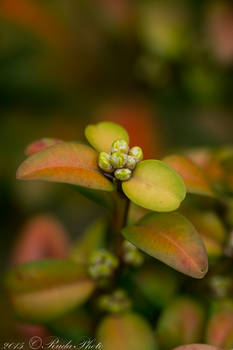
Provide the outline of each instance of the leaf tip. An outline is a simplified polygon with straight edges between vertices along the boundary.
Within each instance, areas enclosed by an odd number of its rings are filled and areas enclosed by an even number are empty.
[[[107,121],[103,121],[96,124],[90,124],[85,128],[84,133],[86,138],[92,147],[93,147],[99,152],[103,151],[105,152],[109,152],[111,148],[113,142],[117,140],[118,139],[123,139],[127,141],[128,144],[129,142],[129,136],[127,132],[123,127],[116,123]]]
[[[196,268],[190,275],[192,277],[198,279],[203,279],[206,275],[208,272],[208,257],[205,249],[204,250],[202,253],[201,259],[199,260],[199,264]],[[205,248],[204,246],[203,244],[204,249]]]
[[[32,159],[30,158],[34,156],[33,155],[31,156],[30,156],[23,161],[19,166],[16,171],[16,179],[20,180],[24,180],[29,179],[29,175],[30,175],[28,171],[27,170],[27,164],[28,159]]]
[[[20,164],[16,171],[16,179],[19,180],[23,180],[24,178],[24,173],[22,169],[22,164],[24,163],[21,163],[21,166]]]
[[[208,272],[208,259],[206,255],[205,262],[201,268],[200,269],[199,277],[197,277],[197,278],[201,279],[205,277]]]

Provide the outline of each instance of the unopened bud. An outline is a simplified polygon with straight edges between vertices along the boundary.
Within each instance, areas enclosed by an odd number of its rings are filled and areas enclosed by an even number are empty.
[[[88,271],[91,276],[95,279],[111,277],[111,276],[115,270],[118,266],[119,263],[117,258],[111,253],[105,250],[98,250],[93,253],[90,258]]]
[[[209,283],[212,290],[217,297],[226,297],[231,294],[233,286],[233,281],[231,277],[232,276],[226,276],[216,275],[211,278]]]
[[[117,290],[111,294],[102,295],[99,300],[98,305],[101,310],[113,313],[118,313],[127,312],[131,307],[131,302],[126,293],[122,290]]]
[[[129,180],[132,174],[132,171],[130,169],[124,168],[122,169],[117,169],[114,174],[117,179],[121,181],[125,181]]]
[[[124,167],[127,161],[127,155],[119,151],[115,151],[117,152],[113,152],[111,156],[111,163],[112,165],[115,169],[122,168]]]
[[[128,156],[127,159],[126,167],[129,169],[133,170],[136,166],[137,162],[136,158],[132,156]]]
[[[128,241],[124,241],[123,244],[123,259],[126,264],[131,265],[135,267],[138,267],[142,265],[144,261],[144,257],[142,253],[132,244]]]
[[[137,162],[141,161],[143,158],[143,152],[141,148],[137,146],[132,147],[129,151],[129,155],[135,157]]]
[[[127,141],[124,140],[124,139],[120,139],[113,142],[112,147],[112,153],[118,151],[125,153],[128,153],[129,148],[128,145]]]
[[[108,153],[104,152],[100,152],[98,160],[98,164],[99,166],[103,171],[111,173],[113,170],[113,169],[110,159],[110,155]]]

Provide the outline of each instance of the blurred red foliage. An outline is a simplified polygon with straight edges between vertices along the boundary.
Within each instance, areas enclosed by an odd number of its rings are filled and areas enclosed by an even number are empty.
[[[98,120],[110,120],[119,124],[123,126],[128,132],[130,136],[130,146],[137,145],[142,147],[145,159],[154,158],[159,158],[162,152],[162,142],[160,128],[157,120],[148,106],[144,102],[134,101],[128,101],[126,102],[113,103],[108,105],[103,106],[97,114],[98,116]]]

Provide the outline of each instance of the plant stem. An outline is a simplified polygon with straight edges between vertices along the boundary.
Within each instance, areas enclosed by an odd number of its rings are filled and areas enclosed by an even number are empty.
[[[127,222],[128,215],[130,203],[129,199],[122,193],[120,192],[119,191],[116,198],[115,209],[113,216],[112,225],[113,225],[112,229],[114,233],[115,238],[114,241],[115,244],[114,249],[115,251],[117,256],[120,257],[121,253],[121,249],[123,240],[123,236],[121,234],[121,229],[126,226]]]

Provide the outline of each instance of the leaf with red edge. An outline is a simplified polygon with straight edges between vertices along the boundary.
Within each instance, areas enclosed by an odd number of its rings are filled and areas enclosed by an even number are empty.
[[[208,268],[208,262],[206,250],[200,236],[190,222],[183,216],[177,213],[152,213],[140,220],[137,224],[124,228],[122,232],[125,238],[140,249],[157,259],[177,270],[185,274],[195,278],[203,278],[207,272]]]
[[[87,300],[93,291],[95,286],[94,282],[87,276],[82,267],[71,261],[54,259],[43,259],[19,265],[9,270],[6,277],[5,285],[15,312],[22,319],[26,321],[42,323],[47,322],[62,315],[83,303]]]
[[[25,150],[25,154],[29,156],[42,150],[53,145],[63,142],[62,140],[51,138],[45,138],[35,141],[28,145],[26,149]]]
[[[99,171],[97,163],[98,153],[88,146],[81,144],[64,142],[50,147],[46,148],[39,152],[34,154],[25,160],[18,169],[17,174],[17,178],[23,180],[43,180],[47,181],[67,183],[104,191],[113,191],[115,186]]]
[[[213,192],[210,185],[205,177],[205,176],[201,169],[189,159],[183,156],[179,155],[172,155],[167,157],[162,160],[166,163],[176,171],[182,178],[187,188],[187,192],[198,194],[210,196],[214,196]]]

